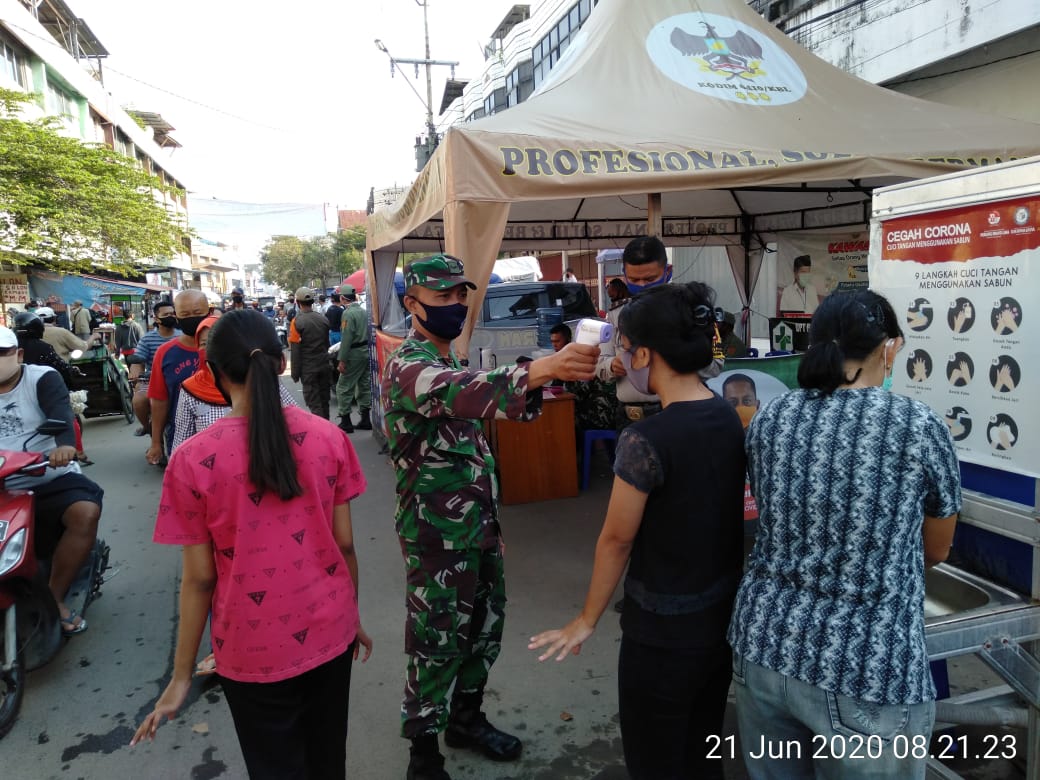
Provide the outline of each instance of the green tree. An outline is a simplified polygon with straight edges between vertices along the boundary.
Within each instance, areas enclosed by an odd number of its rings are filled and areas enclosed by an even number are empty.
[[[347,275],[363,265],[364,232],[362,228],[359,236],[356,230],[303,239],[293,236],[272,236],[261,251],[262,275],[265,280],[291,292],[304,284],[324,289],[338,284]]]
[[[143,260],[168,259],[178,250],[186,228],[181,219],[158,199],[159,194],[177,198],[180,193],[140,167],[137,162],[101,144],[86,143],[59,134],[60,121],[53,116],[29,122],[20,117],[23,106],[33,100],[33,95],[0,88],[0,259],[17,265],[36,264],[66,273],[101,268],[122,272],[136,272]]]

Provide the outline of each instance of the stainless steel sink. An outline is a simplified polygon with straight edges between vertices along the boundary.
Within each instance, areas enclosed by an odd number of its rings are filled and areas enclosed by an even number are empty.
[[[1027,598],[970,573],[946,564],[940,564],[925,571],[925,597],[924,610],[926,627],[968,617],[1025,606],[1030,603]]]

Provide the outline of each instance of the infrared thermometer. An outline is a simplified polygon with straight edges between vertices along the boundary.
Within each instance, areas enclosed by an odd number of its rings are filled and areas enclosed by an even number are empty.
[[[601,344],[609,342],[613,336],[613,327],[611,323],[596,319],[586,318],[580,321],[576,327],[575,340],[578,344],[597,346]]]

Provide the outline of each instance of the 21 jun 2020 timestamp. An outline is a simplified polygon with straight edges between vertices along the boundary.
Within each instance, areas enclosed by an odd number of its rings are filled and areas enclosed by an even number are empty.
[[[801,760],[807,758],[815,760],[877,760],[889,755],[901,760],[906,758],[947,760],[964,759],[986,760],[1013,759],[1018,755],[1016,734],[987,734],[969,739],[968,735],[941,733],[934,736],[898,734],[887,740],[877,735],[848,734],[814,735],[809,743],[791,739],[778,740],[760,736],[757,742],[739,749],[735,735],[724,736],[710,735],[706,738],[706,757],[710,759],[735,759],[739,756],[748,762],[764,760]]]

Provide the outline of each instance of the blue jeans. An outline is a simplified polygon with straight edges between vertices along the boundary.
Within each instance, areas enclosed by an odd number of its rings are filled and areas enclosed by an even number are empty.
[[[923,780],[935,713],[935,703],[881,705],[829,692],[748,661],[734,653],[733,668],[739,730],[745,763],[751,780],[812,780],[818,778],[849,780],[864,780],[868,778],[898,778],[902,780]]]

